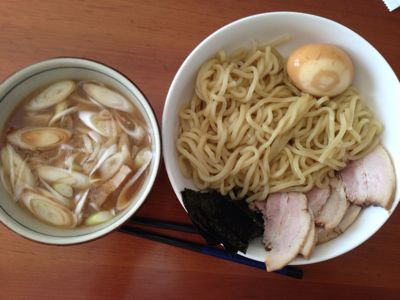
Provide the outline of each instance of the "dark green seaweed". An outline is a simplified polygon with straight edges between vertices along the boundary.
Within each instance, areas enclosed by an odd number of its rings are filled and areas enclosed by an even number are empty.
[[[258,212],[249,209],[248,204],[243,200],[233,200],[228,196],[224,196],[215,191],[205,192],[200,192],[188,189],[185,189],[182,193],[183,201],[192,222],[209,245],[214,245],[223,244],[226,251],[231,254],[235,254],[239,251],[245,253],[251,239],[262,235],[264,228],[262,215]]]

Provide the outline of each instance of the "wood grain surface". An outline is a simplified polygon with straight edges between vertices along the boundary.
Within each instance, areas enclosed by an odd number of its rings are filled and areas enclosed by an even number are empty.
[[[75,246],[59,247],[39,244],[23,239],[0,224],[0,299],[179,299],[252,298],[271,299],[307,296],[313,298],[400,299],[400,210],[398,209],[377,234],[356,249],[336,259],[303,267],[305,274],[304,280],[295,280],[168,246],[115,232],[95,241]],[[338,21],[363,36],[385,57],[396,73],[400,77],[400,9],[390,13],[381,0],[325,1],[291,0],[271,1],[220,0],[216,1],[128,1],[106,0],[88,1],[80,0],[58,1],[18,1],[0,0],[0,81],[28,64],[51,57],[74,56],[98,60],[119,70],[135,82],[148,98],[160,123],[167,91],[175,73],[185,58],[196,45],[215,30],[237,19],[258,13],[276,11],[297,11],[315,14]],[[155,186],[138,213],[143,216],[188,222],[187,216],[177,201],[162,164]]]

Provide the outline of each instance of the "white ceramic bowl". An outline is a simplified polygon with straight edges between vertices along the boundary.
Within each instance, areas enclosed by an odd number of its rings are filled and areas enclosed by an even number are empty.
[[[292,40],[277,49],[286,57],[297,47],[309,43],[328,43],[337,45],[346,51],[352,58],[355,68],[355,79],[353,84],[358,88],[364,100],[375,113],[376,117],[383,122],[385,128],[382,138],[382,142],[391,155],[397,175],[400,169],[400,140],[397,135],[400,127],[400,118],[396,115],[400,110],[400,84],[395,74],[385,60],[372,45],[356,33],[342,25],[324,18],[308,14],[289,12],[274,12],[251,16],[231,23],[213,33],[198,45],[186,59],[178,71],[170,87],[165,104],[162,123],[163,153],[168,175],[177,196],[182,203],[181,192],[185,187],[194,188],[191,180],[183,177],[178,168],[175,142],[177,137],[178,119],[178,110],[184,102],[190,101],[194,90],[195,77],[201,64],[213,56],[219,49],[231,50],[245,46],[250,46],[250,41],[266,42],[283,34],[288,34],[292,35]],[[384,224],[399,202],[399,190],[397,187],[394,204],[389,212],[380,208],[372,207],[365,209],[357,220],[346,232],[330,242],[318,246],[309,260],[298,258],[291,264],[307,264],[326,260],[340,255],[356,247],[368,239]],[[266,253],[262,245],[261,238],[252,242],[245,256],[264,262]]]
[[[140,206],[147,196],[156,178],[161,154],[160,136],[156,119],[152,109],[145,97],[133,83],[115,70],[100,63],[84,59],[74,58],[54,58],[30,65],[18,71],[1,83],[0,88],[0,129],[1,131],[6,120],[19,101],[35,90],[56,81],[65,79],[88,80],[96,80],[104,83],[125,95],[141,112],[149,128],[152,142],[153,157],[148,174],[140,190],[127,208],[114,218],[106,223],[90,227],[70,229],[62,229],[47,225],[34,219],[31,215],[23,210],[12,200],[0,183],[0,221],[13,231],[31,240],[51,244],[73,244],[88,241],[104,235],[115,229],[127,220]]]

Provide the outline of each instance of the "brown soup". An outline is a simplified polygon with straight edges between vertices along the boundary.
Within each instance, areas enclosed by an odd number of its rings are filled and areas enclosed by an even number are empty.
[[[121,94],[99,82],[66,80],[57,82],[33,92],[17,106],[6,122],[0,141],[1,167],[0,177],[3,185],[11,198],[37,218],[46,223],[60,227],[69,228],[103,223],[111,219],[128,206],[143,183],[152,157],[150,133],[145,121],[138,108]]]

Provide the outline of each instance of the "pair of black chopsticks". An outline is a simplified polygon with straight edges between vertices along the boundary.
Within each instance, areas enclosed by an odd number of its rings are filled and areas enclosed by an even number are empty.
[[[134,227],[132,225],[137,225],[164,229],[188,233],[194,234],[198,234],[198,232],[194,226],[190,225],[145,218],[139,217],[133,217],[124,225],[118,229],[122,232],[171,245],[222,259],[238,263],[260,269],[265,270],[265,264],[261,262],[247,258],[237,254],[232,256],[225,251],[221,249],[175,238]],[[276,273],[290,277],[301,279],[303,275],[302,270],[291,266],[287,266],[275,272]]]

